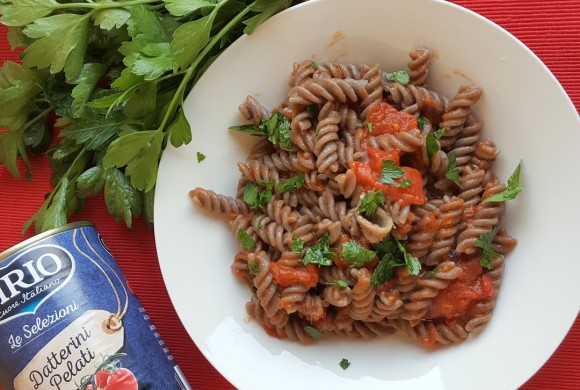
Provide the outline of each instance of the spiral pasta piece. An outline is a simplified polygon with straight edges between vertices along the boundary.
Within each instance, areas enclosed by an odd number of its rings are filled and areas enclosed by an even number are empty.
[[[421,87],[426,87],[428,79],[429,68],[428,68],[431,55],[429,50],[422,46],[418,46],[417,48],[409,52],[411,60],[408,64],[410,80],[411,84]]]

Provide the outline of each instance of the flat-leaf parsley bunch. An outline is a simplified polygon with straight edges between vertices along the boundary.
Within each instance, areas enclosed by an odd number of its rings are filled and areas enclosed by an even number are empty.
[[[53,188],[38,211],[23,225],[24,232],[34,223],[37,232],[64,225],[72,214],[82,208],[85,200],[103,190],[107,208],[114,218],[123,221],[130,229],[134,217],[142,216],[149,222],[153,221],[152,204],[159,162],[162,152],[168,143],[178,147],[192,141],[191,130],[183,111],[184,100],[194,83],[222,51],[244,33],[250,34],[265,20],[292,5],[291,0],[0,0],[0,22],[9,27],[8,38],[12,48],[20,50],[21,64],[7,61],[0,69],[0,127],[8,130],[0,132],[0,161],[14,177],[21,177],[16,161],[22,158],[26,167],[26,178],[33,178],[27,154],[48,152]],[[53,126],[61,129],[57,140],[53,140]]]

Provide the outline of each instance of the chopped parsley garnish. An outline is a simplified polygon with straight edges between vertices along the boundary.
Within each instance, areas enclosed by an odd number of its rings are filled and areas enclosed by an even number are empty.
[[[260,270],[260,265],[261,264],[253,262],[255,263],[250,263],[248,264],[248,268],[251,274],[255,274],[259,272]]]
[[[332,260],[335,256],[334,250],[333,252],[329,245],[329,236],[326,232],[319,240],[316,244],[307,247],[307,249],[302,261],[305,265],[310,264],[315,264],[321,266],[329,266],[333,264]]]
[[[475,246],[482,250],[482,256],[480,260],[481,265],[488,269],[494,268],[489,260],[494,259],[500,256],[500,254],[494,251],[492,247],[493,240],[497,233],[499,228],[496,226],[491,232],[487,233],[482,233],[476,241]]]
[[[339,364],[342,369],[345,370],[349,367],[351,363],[350,363],[348,359],[344,358],[340,361],[340,363]]]
[[[417,120],[418,126],[420,130],[423,130],[425,125],[430,122],[424,117],[418,117]]]
[[[272,192],[274,184],[274,181],[270,180],[261,180],[257,182],[258,186],[251,182],[247,183],[243,196],[243,200],[254,210],[260,209],[263,205],[271,202],[273,194]]]
[[[282,147],[287,149],[293,147],[290,137],[290,122],[280,111],[276,111],[266,120],[262,124],[258,126],[250,124],[229,127],[229,129],[244,132],[256,136],[266,136],[272,144],[278,144]]]
[[[418,275],[421,269],[421,264],[417,258],[408,253],[404,245],[398,240],[396,240],[400,253],[402,254],[409,273],[413,275]]]
[[[351,267],[356,268],[360,268],[372,261],[376,255],[376,252],[366,249],[358,244],[354,240],[350,240],[350,241],[343,243],[341,247],[341,254],[342,260],[346,262],[351,263]]]
[[[430,158],[440,150],[440,146],[439,141],[441,138],[445,130],[446,129],[442,128],[432,133],[427,134],[426,139],[426,146],[428,157]]]
[[[445,174],[445,177],[450,180],[454,183],[461,188],[462,188],[459,177],[459,171],[457,167],[457,163],[455,154],[451,153],[449,156],[449,160],[447,170]]]
[[[524,188],[519,185],[521,169],[522,162],[520,162],[508,180],[507,183],[506,189],[499,193],[491,196],[485,199],[482,203],[497,202],[502,202],[508,200],[514,200],[517,196]]]
[[[434,269],[429,271],[426,273],[432,277],[436,277],[437,273],[437,269],[436,268]]]
[[[290,243],[290,247],[292,251],[297,253],[301,252],[304,246],[304,240],[300,239],[297,238],[296,235],[293,235],[292,242]]]
[[[289,191],[296,190],[303,186],[305,181],[305,175],[302,171],[297,175],[289,178],[278,183],[278,192],[281,193],[287,192]]]
[[[317,67],[317,63],[315,61],[311,61],[309,65],[311,68],[316,69]]]
[[[238,229],[237,235],[241,243],[246,250],[250,250],[254,247],[255,243],[255,241],[244,229],[240,228],[241,229]]]
[[[370,282],[373,287],[377,288],[394,275],[396,269],[404,264],[403,262],[397,259],[390,253],[386,253],[380,260],[371,277]]]
[[[320,339],[322,335],[320,331],[315,328],[311,326],[305,326],[304,329],[304,331],[308,333],[314,340],[318,340]]]
[[[400,70],[400,71],[391,72],[387,73],[384,73],[384,77],[388,80],[391,81],[395,81],[403,85],[407,85],[410,81],[410,77],[408,72],[404,70]]]
[[[379,258],[379,262],[371,277],[371,285],[376,288],[393,276],[396,269],[401,266],[406,266],[410,274],[418,275],[421,269],[421,264],[417,258],[409,254],[404,246],[401,242],[391,235],[387,235],[380,243],[372,245],[376,252]]]
[[[406,188],[410,186],[413,183],[412,180],[408,179],[405,179],[401,181],[397,184],[398,189],[399,188]]]
[[[341,288],[347,288],[348,286],[348,285],[347,281],[340,279],[342,280],[335,280],[331,282],[327,283],[327,285],[334,286]]]
[[[394,165],[396,161],[392,160],[382,160],[382,168],[381,172],[380,181],[385,184],[395,184],[394,179],[400,178],[404,175],[405,171],[400,167]]]
[[[373,130],[373,126],[372,122],[367,122],[366,125],[367,131],[372,134]]]
[[[204,159],[205,161],[206,156],[202,153],[201,152],[197,152],[196,154],[197,158],[197,162],[199,163],[203,161]]]
[[[380,206],[384,205],[384,201],[385,199],[382,190],[378,190],[373,192],[369,192],[363,195],[357,209],[361,213],[362,213],[368,217],[372,217]]]

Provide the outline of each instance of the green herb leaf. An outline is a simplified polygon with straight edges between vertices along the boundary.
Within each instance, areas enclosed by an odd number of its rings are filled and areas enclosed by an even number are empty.
[[[373,130],[373,126],[372,122],[367,122],[366,125],[367,131],[372,134]]]
[[[197,160],[198,163],[200,163],[205,160],[206,156],[202,153],[200,152],[196,152]]]
[[[216,7],[216,3],[212,2],[208,0],[163,0],[165,4],[165,8],[174,16],[185,16],[194,12],[202,10],[207,12],[207,9]]]
[[[275,112],[259,126],[256,126],[251,124],[236,126],[230,126],[228,129],[243,132],[256,136],[267,136],[269,141],[273,144],[278,144],[282,147],[288,149],[292,148],[292,143],[290,137],[290,122],[280,111]]]
[[[257,274],[260,270],[260,264],[256,262],[252,263],[249,263],[248,266],[249,272],[252,274]]]
[[[175,31],[171,45],[171,52],[175,57],[173,65],[174,71],[187,68],[194,60],[203,48],[209,41],[213,24],[219,7],[215,7],[210,14],[194,21],[189,22],[182,25]]]
[[[426,139],[426,145],[427,153],[429,157],[430,158],[441,149],[440,146],[439,141],[443,134],[445,130],[446,129],[442,128],[432,133],[427,134]]]
[[[119,113],[107,117],[105,113],[95,110],[89,109],[83,116],[76,119],[72,119],[68,127],[64,128],[61,132],[61,137],[72,141],[78,145],[84,144],[88,150],[96,150],[111,141],[118,133],[123,122],[123,119]]]
[[[397,185],[398,188],[407,188],[413,183],[412,180],[408,179],[403,179],[405,180],[401,180]]]
[[[414,275],[418,275],[421,270],[421,264],[417,258],[408,253],[404,245],[398,240],[396,240],[399,250],[402,254],[404,258],[405,264],[410,274]]]
[[[315,245],[308,246],[305,254],[302,260],[304,265],[311,264],[315,264],[321,266],[329,266],[333,264],[331,260],[335,257],[335,253],[330,249],[329,242],[329,236],[326,232],[319,240]]]
[[[30,115],[35,109],[33,102],[36,97],[41,93],[44,82],[37,71],[25,69],[22,66],[11,61],[6,61],[0,70],[0,126],[15,131],[20,129],[28,120]]]
[[[238,237],[238,238],[243,246],[246,250],[250,250],[254,247],[255,243],[255,241],[245,230],[240,228],[237,233]]]
[[[105,183],[104,190],[105,200],[109,213],[117,220],[124,221],[127,227],[131,229],[133,217],[141,215],[142,198],[137,190],[131,184],[128,178],[119,170],[115,168],[106,169],[105,176]]]
[[[497,202],[502,202],[508,200],[512,200],[516,198],[519,193],[524,189],[519,185],[522,162],[519,163],[510,177],[507,182],[506,189],[499,193],[484,199],[482,203]]]
[[[351,363],[350,363],[348,359],[344,358],[340,361],[340,363],[339,364],[342,369],[345,370],[349,367]]]
[[[109,31],[113,29],[119,29],[126,24],[129,20],[131,16],[131,12],[124,8],[104,8],[96,11],[93,17],[94,21],[94,24],[99,26],[103,30]],[[113,3],[109,0],[105,3]]]
[[[182,108],[178,113],[176,118],[170,126],[168,132],[170,135],[170,140],[172,145],[177,148],[179,146],[188,144],[192,141],[192,137],[191,128]],[[198,162],[200,162],[199,155],[198,156]]]
[[[23,26],[33,22],[38,19],[48,15],[56,9],[57,2],[53,0],[10,0],[12,1],[3,0],[0,4],[0,14],[2,14],[0,21],[3,24],[7,26]]]
[[[382,160],[382,169],[381,174],[380,181],[385,184],[393,184],[395,183],[394,179],[400,178],[404,175],[405,171],[400,167],[394,165],[396,161],[392,160]]]
[[[24,28],[23,33],[30,38],[36,39],[23,52],[22,60],[25,67],[30,68],[36,67],[40,69],[49,68],[51,73],[65,72],[67,80],[75,80],[81,73],[89,36],[89,15],[65,14],[59,14],[38,19]]]
[[[388,73],[384,73],[384,77],[388,80],[397,82],[403,85],[407,85],[410,81],[410,77],[407,71],[403,70],[399,70],[401,71],[390,72]]]
[[[256,0],[250,5],[250,9],[258,14],[254,16],[245,21],[246,28],[244,29],[244,33],[250,35],[259,25],[272,16],[276,13],[286,8],[291,5],[292,1],[290,0]]]
[[[305,176],[303,172],[301,172],[297,175],[292,177],[285,180],[279,182],[278,187],[278,192],[281,193],[287,192],[301,188],[304,184],[305,180]]]
[[[86,108],[86,104],[101,77],[103,76],[106,71],[106,64],[96,63],[86,63],[84,65],[76,85],[72,90],[71,95],[73,99],[71,106],[71,113],[74,118],[80,118],[84,113]]]
[[[101,166],[97,165],[87,170],[80,175],[77,179],[77,194],[81,199],[85,199],[95,195],[99,193],[104,186],[105,180],[104,170]]]
[[[119,167],[117,168],[126,167],[126,173],[130,178],[131,183],[137,190],[150,191],[155,184],[156,180],[163,138],[163,133],[158,131],[143,131],[141,132],[133,132],[127,133],[114,140],[109,147],[103,160],[103,166],[106,168]]]
[[[482,250],[482,256],[480,260],[481,265],[486,268],[491,269],[492,267],[490,260],[494,259],[500,256],[500,254],[494,251],[492,247],[493,241],[500,227],[496,226],[493,230],[487,233],[482,233],[476,241],[475,246]]]
[[[429,122],[425,117],[418,117],[417,120],[418,126],[420,130],[423,130],[426,124],[430,123]]]
[[[372,217],[380,206],[384,205],[384,201],[385,199],[382,190],[377,190],[377,191],[365,193],[362,197],[357,209],[361,213],[362,213],[368,217]]]
[[[252,210],[256,210],[260,209],[263,205],[271,202],[273,194],[274,181],[270,180],[268,181],[258,181],[258,186],[251,182],[247,183],[243,196],[243,200],[250,206]]]
[[[327,285],[334,286],[341,288],[348,288],[348,284],[346,280],[334,280],[334,281],[327,283]]]
[[[304,331],[310,335],[314,340],[319,340],[322,336],[321,332],[319,331],[315,328],[311,326],[305,326],[304,329]]]
[[[454,183],[461,188],[462,188],[460,181],[459,172],[457,165],[456,157],[454,153],[449,154],[449,160],[447,170],[445,174],[445,177],[450,180]]]
[[[357,244],[354,240],[350,240],[350,241],[343,243],[341,247],[341,254],[343,261],[351,263],[351,267],[356,268],[360,268],[369,263],[375,258],[376,252],[368,250]]]
[[[292,251],[297,253],[301,252],[304,246],[304,240],[300,239],[297,238],[296,235],[293,235],[292,240],[291,244],[290,242],[290,247]]]
[[[387,253],[380,259],[378,264],[373,273],[370,281],[372,286],[376,288],[383,284],[386,280],[391,278],[394,274],[397,268],[405,264],[396,258],[391,254]]]

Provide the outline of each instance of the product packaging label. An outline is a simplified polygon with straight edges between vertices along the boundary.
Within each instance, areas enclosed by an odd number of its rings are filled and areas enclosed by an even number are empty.
[[[94,227],[86,225],[67,229],[36,241],[0,261],[0,384],[4,390],[94,390],[191,389],[139,301],[129,289],[124,276]]]

